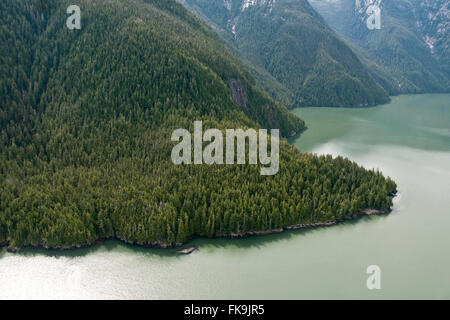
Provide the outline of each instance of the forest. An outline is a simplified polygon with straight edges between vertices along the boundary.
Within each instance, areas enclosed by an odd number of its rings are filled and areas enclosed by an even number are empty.
[[[181,0],[189,9],[214,27],[232,50],[236,52],[252,73],[260,86],[275,98],[290,107],[364,107],[387,103],[390,99],[388,93],[372,76],[370,68],[364,66],[346,42],[337,35],[317,13],[306,0],[249,1],[239,0],[230,0],[227,8],[222,1],[200,0]]]
[[[250,128],[279,129],[284,138],[305,129],[305,123],[259,88],[248,71],[213,31],[174,0],[78,0],[82,18],[82,30],[69,30],[66,26],[66,10],[72,1],[40,0],[2,0],[0,7],[0,243],[7,243],[11,249],[29,246],[64,249],[92,244],[98,239],[115,238],[135,244],[167,247],[183,243],[195,236],[212,237],[282,228],[302,223],[321,223],[359,215],[364,209],[390,210],[397,184],[377,171],[367,170],[346,159],[302,153],[283,140],[280,145],[280,172],[274,176],[261,176],[257,165],[175,166],[169,158],[174,144],[170,139],[173,129],[185,128],[192,132],[193,121],[203,121],[204,128]]]

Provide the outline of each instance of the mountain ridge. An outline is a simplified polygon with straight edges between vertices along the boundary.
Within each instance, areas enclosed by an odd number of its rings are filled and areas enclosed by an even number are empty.
[[[237,0],[227,1],[179,0],[188,8],[213,26],[232,50],[238,54],[256,78],[259,84],[275,98],[291,106],[330,106],[334,107],[367,106],[384,103],[389,100],[387,93],[372,77],[355,55],[335,34],[325,23],[321,16],[305,1],[280,0],[276,1],[262,0],[249,1]]]
[[[326,0],[309,0],[314,8],[321,13],[329,25],[339,34],[358,47],[358,56],[363,60],[370,60],[365,65],[382,80],[382,85],[390,94],[450,92],[450,72],[448,56],[450,55],[449,35],[450,29],[450,1],[446,0],[401,0],[395,1],[367,0],[363,1],[345,0],[330,1]],[[381,18],[382,26],[380,30],[370,30],[366,27],[367,9],[372,4],[378,5],[381,10]]]

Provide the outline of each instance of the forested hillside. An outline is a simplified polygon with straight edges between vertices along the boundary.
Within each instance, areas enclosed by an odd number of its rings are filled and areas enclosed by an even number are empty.
[[[450,92],[450,65],[449,61],[450,53],[449,37],[450,31],[450,0],[444,0],[353,0],[309,0],[315,9],[321,14],[330,26],[354,45],[359,56],[374,76],[390,94]],[[368,7],[373,4],[380,6],[381,30],[369,30],[366,25]]]
[[[0,243],[8,243],[10,247],[35,246],[66,248],[92,244],[96,239],[113,237],[135,244],[169,246],[182,243],[193,236],[216,236],[268,230],[304,223],[326,222],[357,215],[367,208],[389,210],[396,187],[395,183],[378,172],[368,171],[347,160],[302,154],[283,140],[281,144],[280,173],[270,177],[260,175],[259,166],[175,166],[169,157],[174,144],[169,140],[175,128],[192,129],[194,120],[203,120],[205,127],[228,128],[280,128],[283,135],[288,136],[303,129],[305,124],[255,86],[254,81],[231,52],[222,45],[215,33],[173,0],[77,0],[82,16],[82,30],[68,30],[66,9],[74,1],[40,0],[1,0],[0,8]]]
[[[191,10],[219,31],[225,41],[242,59],[250,69],[260,85],[274,97],[290,106],[360,107],[384,103],[389,100],[387,92],[376,82],[349,47],[327,26],[325,22],[306,0],[257,0],[253,1],[241,0],[179,0]]]

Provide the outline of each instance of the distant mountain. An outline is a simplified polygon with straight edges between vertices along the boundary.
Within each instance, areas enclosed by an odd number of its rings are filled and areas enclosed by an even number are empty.
[[[174,0],[78,0],[82,18],[80,31],[66,28],[67,10],[73,0],[1,0],[0,5],[0,198],[0,246],[7,244],[14,250],[28,245],[64,249],[92,244],[99,238],[116,238],[130,243],[165,247],[182,243],[194,236],[234,236],[283,228],[302,223],[322,223],[360,215],[367,208],[389,210],[396,184],[378,172],[368,171],[347,159],[303,154],[283,140],[280,144],[280,169],[278,175],[265,177],[260,175],[260,165],[175,165],[171,159],[173,129],[184,128],[192,132],[194,120],[202,120],[205,129],[260,128],[278,128],[285,137],[304,129],[304,123],[258,88],[239,60],[210,28]]]
[[[358,48],[354,48],[363,62],[367,65],[376,79],[392,94],[399,93],[450,92],[450,54],[449,45],[450,23],[450,0],[310,0],[311,4],[324,18],[331,27]],[[367,11],[371,5],[378,5],[381,11],[381,30],[369,30],[366,24],[367,18],[371,15]]]
[[[291,106],[318,106],[341,107],[374,105],[388,101],[388,94],[373,78],[348,46],[338,38],[306,0],[179,0],[186,6],[213,27],[242,59],[252,71],[261,86],[274,97]]]

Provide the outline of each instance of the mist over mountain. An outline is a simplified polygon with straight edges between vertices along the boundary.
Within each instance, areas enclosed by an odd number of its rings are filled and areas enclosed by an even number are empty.
[[[320,13],[331,27],[355,46],[354,50],[377,79],[391,94],[401,93],[450,92],[449,38],[450,30],[450,0],[444,0],[310,0],[311,5]],[[380,30],[368,30],[366,23],[369,14],[366,10],[373,5],[378,5],[381,10],[381,21],[382,25]]]
[[[306,0],[182,0],[182,3],[213,27],[233,50],[237,53],[250,69],[260,85],[275,98],[291,106],[321,106],[338,107],[374,105],[388,101],[388,94],[373,78],[354,53],[326,24],[322,18],[310,5]]]

